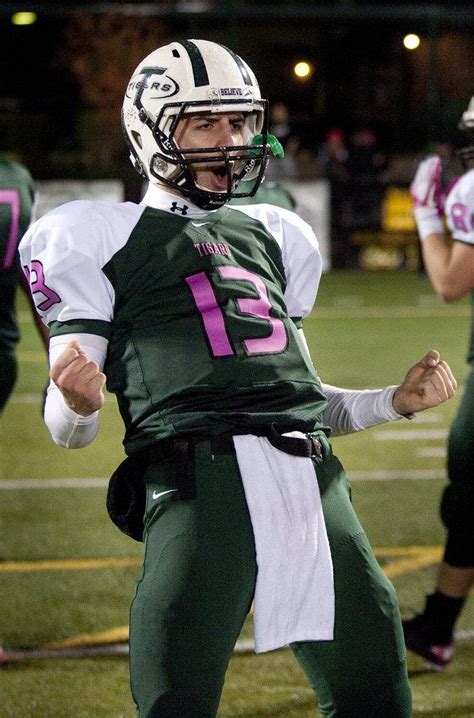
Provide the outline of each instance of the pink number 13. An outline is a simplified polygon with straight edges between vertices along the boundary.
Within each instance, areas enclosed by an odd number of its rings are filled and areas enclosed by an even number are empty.
[[[223,280],[242,280],[251,283],[256,289],[258,293],[258,298],[237,298],[236,303],[240,313],[254,316],[265,320],[270,324],[271,332],[269,336],[262,338],[250,338],[242,340],[247,353],[253,354],[278,353],[284,351],[287,345],[287,335],[284,323],[279,319],[270,316],[271,305],[269,301],[267,288],[259,276],[240,267],[228,266],[219,266],[216,268]],[[229,339],[225,324],[224,315],[219,305],[212,285],[207,275],[203,271],[185,278],[192,293],[197,308],[201,315],[213,356],[218,357],[233,355],[234,351]]]

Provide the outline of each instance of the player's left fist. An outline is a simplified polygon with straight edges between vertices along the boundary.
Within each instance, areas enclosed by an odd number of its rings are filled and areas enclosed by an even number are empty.
[[[396,412],[403,415],[410,414],[437,406],[452,397],[455,393],[457,386],[456,380],[447,362],[441,359],[439,352],[431,350],[416,364],[409,370],[402,383],[395,391],[393,398],[393,405]]]

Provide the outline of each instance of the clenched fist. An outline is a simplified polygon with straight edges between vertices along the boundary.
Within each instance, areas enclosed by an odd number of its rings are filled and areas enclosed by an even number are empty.
[[[62,393],[69,407],[82,416],[88,416],[102,407],[105,402],[103,388],[107,377],[101,372],[96,362],[89,360],[86,354],[80,346],[77,341],[71,341],[50,368],[49,376]]]
[[[437,406],[453,396],[457,387],[457,383],[447,362],[441,359],[439,354],[436,350],[432,350],[408,371],[403,382],[395,391],[393,398],[394,409],[400,414],[405,415]]]

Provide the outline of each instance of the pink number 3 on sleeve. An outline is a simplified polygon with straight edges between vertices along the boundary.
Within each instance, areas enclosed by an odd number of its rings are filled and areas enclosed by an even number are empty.
[[[29,269],[26,265],[23,269],[29,283],[32,296],[38,293],[42,294],[45,298],[44,300],[37,304],[37,310],[46,311],[55,304],[61,302],[61,299],[56,292],[46,285],[45,280],[43,266],[39,260],[32,260]]]
[[[271,306],[266,286],[259,276],[240,267],[227,266],[217,266],[217,270],[223,279],[250,282],[257,290],[258,298],[236,298],[236,304],[241,314],[247,314],[263,319],[269,323],[271,330],[270,336],[260,338],[242,338],[247,354],[255,354],[278,353],[284,351],[287,345],[287,335],[285,325],[281,320],[270,315]],[[208,277],[204,272],[200,272],[185,279],[193,295],[194,300],[201,315],[213,356],[228,356],[234,354],[226,329],[224,314],[218,303],[214,290]]]

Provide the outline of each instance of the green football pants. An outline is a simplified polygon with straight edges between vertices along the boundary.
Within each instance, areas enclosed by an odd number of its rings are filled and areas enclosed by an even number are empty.
[[[450,429],[448,444],[448,459],[447,463],[449,483],[444,492],[441,505],[441,516],[448,530],[444,559],[449,565],[461,568],[472,568],[474,564],[474,534],[472,527],[474,512],[474,485],[473,476],[474,454],[474,368],[472,368],[466,379],[464,393],[462,397],[454,420]]]
[[[131,686],[140,718],[210,718],[216,715],[228,663],[252,602],[257,571],[253,533],[237,462],[235,456],[212,455],[209,442],[202,442],[196,449],[195,466],[197,497],[194,501],[177,499],[174,463],[165,462],[151,467],[146,472],[147,496],[144,564],[131,608],[130,633]],[[303,642],[291,646],[318,697],[322,715],[353,718],[409,718],[411,714],[411,695],[406,672],[405,650],[397,602],[393,587],[380,569],[351,505],[349,484],[338,460],[330,454],[327,458],[314,460],[318,477],[334,566],[336,599],[335,639],[331,641]]]

